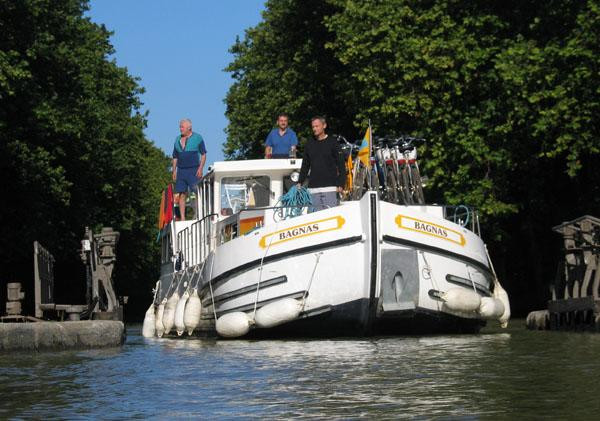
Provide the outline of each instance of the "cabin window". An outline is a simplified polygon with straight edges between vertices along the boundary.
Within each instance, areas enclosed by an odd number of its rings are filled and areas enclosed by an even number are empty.
[[[270,184],[270,178],[267,176],[240,176],[238,177],[224,177],[221,181],[221,211],[222,215],[229,215],[237,213],[244,209],[249,209],[259,207],[268,207],[271,195]]]

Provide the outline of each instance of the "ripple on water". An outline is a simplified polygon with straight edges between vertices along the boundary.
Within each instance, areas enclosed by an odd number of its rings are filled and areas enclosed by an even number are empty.
[[[600,346],[600,335],[525,331],[521,322],[506,331],[489,330],[479,335],[458,335],[319,340],[221,341],[213,339],[143,339],[138,325],[128,327],[128,342],[120,349],[32,354],[4,355],[0,361],[0,418],[104,418],[229,417],[235,415],[247,417],[347,417],[384,418],[421,417],[479,418],[484,417],[526,417],[589,418],[599,408],[593,393],[600,373],[597,357]]]

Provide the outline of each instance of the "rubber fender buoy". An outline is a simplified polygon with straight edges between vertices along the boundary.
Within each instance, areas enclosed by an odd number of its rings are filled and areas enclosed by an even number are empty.
[[[482,297],[480,306],[478,311],[481,316],[485,319],[498,319],[504,312],[504,306],[501,300],[491,297]]]
[[[270,328],[297,319],[301,311],[302,304],[298,300],[291,298],[284,298],[265,305],[258,310],[257,311],[255,317],[255,322],[258,328]]]
[[[163,336],[164,332],[164,326],[162,320],[164,315],[164,311],[167,300],[165,298],[158,307],[156,314],[156,335],[160,338]]]
[[[250,320],[245,312],[231,312],[233,313],[228,313],[218,318],[216,324],[216,330],[219,335],[226,338],[233,338],[242,336],[248,333],[250,326]]]
[[[451,288],[440,296],[444,301],[444,305],[450,309],[450,310],[464,312],[471,312],[476,311],[480,308],[481,300],[479,294],[472,290],[463,288]]]
[[[509,298],[507,293],[497,279],[494,284],[494,289],[493,296],[498,299],[503,303],[504,307],[504,311],[498,319],[499,323],[502,328],[506,328],[511,315],[511,312]]]
[[[172,296],[168,300],[165,306],[164,314],[163,316],[164,334],[167,335],[170,333],[174,325],[175,310],[180,297],[178,293],[174,292]]]
[[[184,313],[185,307],[189,297],[189,294],[186,290],[179,300],[176,306],[175,312],[174,323],[177,335],[180,336],[184,333],[185,329],[184,318]]]
[[[187,330],[188,335],[192,335],[195,328],[199,325],[201,314],[201,301],[195,288],[192,292],[190,297],[187,302],[184,313],[184,324]]]
[[[155,313],[154,303],[152,303],[145,314],[142,330],[142,336],[146,338],[154,337],[155,333],[156,326]]]

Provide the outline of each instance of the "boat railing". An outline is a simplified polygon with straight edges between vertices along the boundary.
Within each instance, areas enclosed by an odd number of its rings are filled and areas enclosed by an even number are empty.
[[[477,235],[481,237],[480,229],[479,216],[478,212],[474,207],[463,205],[443,205],[444,218],[459,225],[468,229]]]
[[[179,265],[179,270],[202,263],[212,251],[214,246],[212,230],[213,223],[212,218],[217,217],[219,214],[213,213],[206,216],[177,233],[177,246]]]

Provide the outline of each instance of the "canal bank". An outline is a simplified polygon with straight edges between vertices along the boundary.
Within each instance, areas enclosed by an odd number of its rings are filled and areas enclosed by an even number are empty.
[[[0,353],[18,353],[18,351],[51,351],[119,347],[125,342],[125,327],[123,321],[123,307],[128,297],[117,297],[112,282],[112,274],[116,259],[116,247],[119,237],[118,232],[109,227],[104,227],[96,235],[86,226],[84,238],[81,242],[80,257],[86,269],[85,287],[86,285],[85,303],[62,303],[56,299],[55,288],[62,286],[63,290],[69,286],[54,277],[55,257],[36,240],[33,245],[34,279],[33,294],[28,293],[28,298],[23,290],[23,283],[16,279],[7,283],[6,315],[0,314]],[[34,315],[23,314],[23,302],[26,298],[33,301]]]
[[[122,321],[106,320],[87,320],[85,321],[51,322],[19,323],[0,323],[0,352],[27,351],[41,351],[117,347],[122,345],[125,340],[125,327]]]

